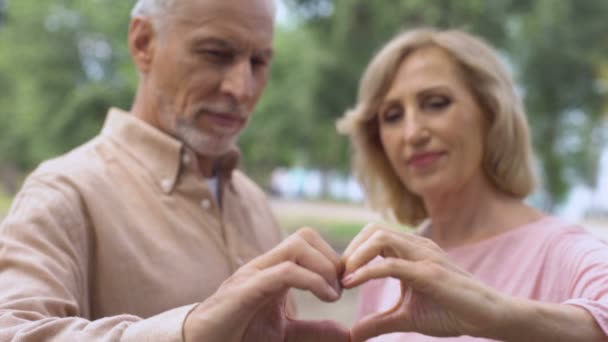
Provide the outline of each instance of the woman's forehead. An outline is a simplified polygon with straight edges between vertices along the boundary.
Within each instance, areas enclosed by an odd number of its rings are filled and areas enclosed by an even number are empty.
[[[435,88],[443,86],[460,86],[464,85],[462,78],[462,70],[451,55],[440,48],[431,46],[418,49],[407,55],[401,62],[396,71],[392,84],[388,91],[389,94],[394,91],[411,91],[415,92],[430,88]]]

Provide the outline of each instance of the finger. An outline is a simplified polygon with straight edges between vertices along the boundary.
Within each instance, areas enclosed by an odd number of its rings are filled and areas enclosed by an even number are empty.
[[[294,234],[285,239],[280,243],[276,246],[265,253],[256,257],[249,262],[246,266],[254,267],[259,270],[262,270],[279,264],[286,261],[292,261],[291,255],[288,252],[294,242]]]
[[[398,253],[401,258],[416,261],[427,259],[431,262],[436,262],[451,270],[466,276],[470,274],[465,271],[450,261],[445,251],[433,241],[427,238],[414,233],[396,231],[394,230],[387,230],[385,231],[393,233],[395,242],[393,246]]]
[[[342,255],[342,260],[348,260],[354,251],[372,235],[376,230],[380,229],[379,225],[375,223],[368,223],[353,239],[349,244],[345,250]]]
[[[339,277],[343,271],[344,265],[339,254],[332,248],[330,244],[326,242],[323,238],[318,232],[311,228],[301,228],[297,233],[314,248],[323,254],[334,265]]]
[[[366,264],[378,256],[389,257],[397,257],[412,260],[418,260],[425,256],[424,250],[416,246],[409,238],[406,234],[388,229],[378,229],[352,253],[350,257],[345,262],[345,275],[350,274],[360,267]]]
[[[358,269],[353,273],[343,279],[342,283],[345,288],[352,288],[360,285],[370,280],[391,277],[393,277],[409,284],[424,278],[424,274],[420,269],[420,263],[402,259],[394,258],[386,258],[377,262],[378,263],[369,264]]]
[[[346,263],[345,268],[345,275],[349,274],[358,268],[372,260],[379,255],[385,257],[397,257],[413,261],[418,261],[427,260],[441,265],[464,276],[469,276],[468,273],[450,261],[446,253],[436,244],[432,240],[410,233],[384,228],[378,230],[362,245],[353,254]]]
[[[494,314],[488,312],[493,308],[497,307],[495,303],[501,302],[502,295],[495,290],[474,279],[470,275],[454,271],[450,267],[434,262],[426,260],[414,262],[402,259],[387,258],[375,263],[364,266],[342,281],[345,288],[353,288],[372,279],[378,279],[391,277],[399,279],[408,286],[407,294],[402,286],[402,294],[410,295],[411,291],[426,295],[445,308],[451,310],[457,314],[469,318],[471,322],[483,321]],[[401,297],[406,303],[408,297]]]
[[[432,240],[415,232],[407,232],[409,233],[404,233],[412,242],[419,246],[421,246],[433,251],[441,253],[444,253],[443,249],[440,247]]]
[[[341,292],[341,287],[339,281],[339,275],[342,271],[337,269],[333,262],[329,259],[320,251],[311,245],[299,234],[294,234],[284,241],[278,246],[261,256],[257,258],[252,262],[260,271],[286,261],[290,261],[322,276],[336,291]]]
[[[377,336],[395,332],[404,332],[412,330],[406,315],[400,314],[392,314],[380,313],[365,317],[356,323],[351,328],[351,341],[355,342],[364,341]]]
[[[289,322],[286,332],[286,337],[285,341],[290,342],[350,342],[350,332],[340,324],[332,321],[300,321],[294,320]]]
[[[324,278],[317,273],[289,261],[286,261],[258,272],[256,275],[252,285],[253,289],[248,290],[257,293],[261,293],[268,297],[278,294],[290,288],[295,288],[311,292],[320,299],[327,302],[332,302],[338,300],[340,295]]]
[[[286,252],[292,255],[289,257],[296,263],[307,269],[320,275],[338,292],[341,292],[341,285],[339,280],[343,269],[341,261],[338,259],[331,260],[320,250],[311,245],[302,234],[298,234],[294,240],[293,245],[286,248]],[[322,244],[317,240],[321,240],[320,236],[316,236],[316,244]],[[313,237],[309,236],[306,238],[313,239]]]

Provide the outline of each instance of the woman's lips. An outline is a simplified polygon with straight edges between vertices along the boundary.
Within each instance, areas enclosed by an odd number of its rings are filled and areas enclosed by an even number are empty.
[[[426,152],[424,153],[419,153],[414,155],[407,160],[407,164],[411,167],[418,168],[425,168],[430,166],[434,164],[440,158],[445,155],[445,152]]]

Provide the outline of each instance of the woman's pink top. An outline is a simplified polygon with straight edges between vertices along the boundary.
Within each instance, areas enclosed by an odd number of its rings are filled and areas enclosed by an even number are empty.
[[[446,250],[452,261],[469,272],[478,280],[506,294],[545,302],[569,304],[579,306],[589,311],[608,337],[608,244],[587,232],[582,227],[570,224],[553,217],[546,217],[540,220],[509,231],[480,242]],[[359,313],[360,317],[389,309],[396,303],[400,295],[400,283],[395,278],[368,282],[362,289]],[[393,333],[370,340],[376,342],[403,341],[411,342],[432,341],[489,341],[484,339],[465,336],[454,338],[439,338],[410,333]]]

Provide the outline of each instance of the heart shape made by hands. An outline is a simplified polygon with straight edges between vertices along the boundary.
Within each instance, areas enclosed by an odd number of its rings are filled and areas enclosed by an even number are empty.
[[[331,303],[324,302],[315,297],[312,293],[306,291],[295,289],[291,289],[291,294],[296,301],[298,313],[298,319],[303,320],[331,320],[341,324],[350,329],[360,321],[371,316],[360,317],[361,303],[361,293],[364,288],[367,293],[379,291],[384,285],[400,287],[396,280],[387,285],[384,280],[372,280],[364,285],[350,289],[344,289],[341,297],[338,301]],[[388,315],[403,304],[408,289],[393,298],[390,304],[386,305],[382,304],[381,307],[385,308],[380,315]]]

